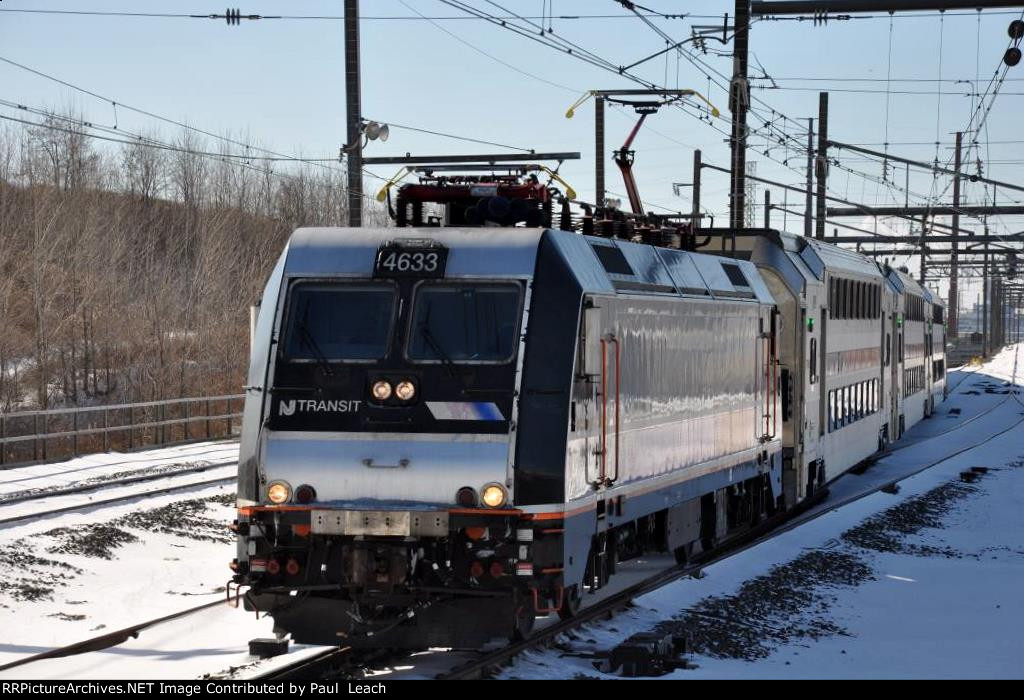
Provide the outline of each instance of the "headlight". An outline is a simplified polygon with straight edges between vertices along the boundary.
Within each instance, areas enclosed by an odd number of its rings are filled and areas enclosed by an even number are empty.
[[[507,493],[504,487],[499,484],[493,483],[485,486],[481,493],[481,499],[484,505],[491,508],[496,508],[504,505],[507,500]]]
[[[410,401],[415,395],[416,391],[415,386],[411,380],[402,380],[395,388],[395,394],[397,398],[403,401]]]
[[[267,497],[270,502],[274,504],[281,504],[286,502],[290,499],[291,493],[291,487],[285,482],[278,481],[270,483],[267,489]]]
[[[374,383],[371,390],[374,398],[379,401],[384,401],[391,397],[392,391],[392,387],[390,383],[383,380],[381,380]]]

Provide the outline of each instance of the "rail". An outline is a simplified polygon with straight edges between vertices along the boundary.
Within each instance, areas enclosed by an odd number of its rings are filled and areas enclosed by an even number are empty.
[[[244,394],[171,399],[144,402],[4,413],[0,413],[0,468],[74,457],[113,449],[126,450],[236,436],[238,431]]]

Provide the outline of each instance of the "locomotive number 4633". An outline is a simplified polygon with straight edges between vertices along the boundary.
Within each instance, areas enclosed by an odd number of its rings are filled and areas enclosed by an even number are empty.
[[[403,247],[387,246],[379,249],[376,258],[374,272],[375,277],[398,277],[402,276],[425,277],[444,277],[448,249],[441,247]]]

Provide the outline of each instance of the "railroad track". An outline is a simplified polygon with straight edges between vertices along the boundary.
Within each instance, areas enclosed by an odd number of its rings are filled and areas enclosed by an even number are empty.
[[[485,677],[493,670],[503,666],[521,653],[553,642],[557,637],[598,619],[610,617],[620,610],[630,605],[633,599],[679,579],[697,574],[705,567],[739,553],[760,543],[779,532],[779,528],[796,515],[805,512],[823,501],[828,495],[828,488],[820,490],[793,510],[770,518],[742,533],[731,538],[706,556],[697,556],[693,562],[673,566],[633,584],[619,592],[597,601],[581,609],[573,618],[559,621],[533,634],[529,638],[485,654],[435,677],[440,680],[456,680],[477,679]]]
[[[971,369],[965,369],[972,366],[969,365],[965,365],[952,371],[962,372],[964,376],[959,378],[959,381],[954,385],[949,388],[948,393],[953,393],[967,378],[976,374],[982,365],[976,365]]]
[[[534,633],[527,639],[484,654],[437,676],[441,679],[452,680],[482,678],[502,667],[522,652],[550,644],[559,636],[598,619],[610,617],[630,604],[635,598],[681,578],[696,574],[704,567],[732,556],[801,525],[805,524],[830,511],[853,502],[988,443],[1024,423],[1024,415],[1009,427],[920,467],[891,482],[834,502],[827,502],[828,489],[823,489],[796,509],[769,519],[731,539],[706,557],[699,557],[689,564],[673,566],[633,584],[621,591],[584,607],[574,618],[556,622]],[[372,664],[397,659],[386,651],[357,652],[347,647],[327,649],[293,663],[259,674],[255,679],[269,681],[321,679],[361,670]],[[139,635],[143,630],[223,604],[224,600],[217,600],[66,646],[47,651],[0,666],[0,672],[46,659],[59,658],[109,648]],[[827,508],[815,508],[827,504]]]
[[[163,472],[146,474],[105,481],[101,481],[75,486],[40,489],[21,495],[8,498],[0,494],[0,507],[23,502],[73,494],[84,493],[120,486],[175,477],[185,474],[200,473],[221,467],[237,464],[237,460],[232,459]]]
[[[620,592],[584,608],[572,619],[559,621],[524,640],[483,655],[450,671],[438,675],[437,679],[450,680],[485,678],[492,671],[505,665],[522,652],[549,644],[560,635],[578,628],[589,622],[612,614],[628,605],[634,598],[678,579],[695,573],[705,566],[724,559],[813,520],[824,514],[894,485],[913,476],[982,446],[1020,426],[1024,421],[1023,413],[1013,424],[974,443],[926,464],[889,482],[858,493],[852,494],[823,508],[815,510],[814,506],[823,503],[828,493],[827,488],[811,499],[818,502],[801,504],[797,509],[768,520],[745,533],[729,544],[713,553],[708,560],[675,566],[635,584]],[[1010,382],[1011,387],[1016,385],[1019,355],[1018,349]],[[1005,400],[996,405],[1001,406],[1011,398],[1024,407],[1024,403],[1012,390]]]
[[[441,679],[455,680],[485,677],[525,651],[550,644],[559,636],[600,618],[610,617],[630,604],[633,599],[678,579],[693,575],[709,565],[735,555],[766,540],[809,522],[832,510],[844,506],[982,446],[1020,426],[1024,421],[1023,415],[1010,426],[902,475],[898,479],[846,497],[836,502],[827,502],[828,489],[823,489],[796,509],[769,519],[731,539],[706,557],[698,557],[694,562],[670,567],[585,607],[572,619],[558,621],[534,633],[527,639],[484,654],[437,676]],[[372,664],[396,658],[385,651],[355,652],[347,647],[326,649],[298,661],[258,675],[256,679],[276,681],[323,678],[364,669]],[[0,672],[46,659],[59,658],[109,648],[139,635],[143,630],[223,604],[224,600],[217,600],[69,645],[26,657],[0,666]],[[112,499],[111,502],[229,480],[218,479]],[[926,439],[943,436],[1012,399],[1023,406],[1021,399],[1011,392],[1003,402],[949,430]],[[60,511],[104,505],[105,501],[76,506]],[[1017,380],[1017,362],[1016,357],[1011,385]],[[827,504],[828,508],[815,508]]]
[[[686,564],[673,566],[631,585],[622,591],[587,605],[572,619],[558,621],[534,633],[527,639],[495,650],[438,675],[438,679],[452,680],[482,678],[506,664],[523,652],[550,644],[560,636],[595,620],[609,617],[630,604],[633,599],[676,580],[695,574],[708,565],[725,559],[780,534],[807,523],[824,514],[874,493],[981,446],[1009,432],[1024,422],[1024,416],[1006,428],[920,467],[893,480],[831,502],[827,501],[829,490],[825,488],[796,509],[768,520],[734,538],[707,556]],[[346,673],[351,674],[374,663],[360,652],[344,647],[328,649],[300,661],[256,676],[259,680],[273,681],[332,678]],[[942,432],[906,445],[895,447],[882,457],[951,433],[991,413],[1012,398],[1021,401],[1011,392],[1004,400]],[[968,378],[978,373],[973,371],[960,379],[950,391],[954,391]],[[1017,376],[1015,367],[1011,385]]]
[[[137,638],[143,630],[218,606],[228,604],[223,598],[217,600],[196,606],[167,615],[84,640],[70,645],[59,647],[19,659],[0,666],[0,672],[48,659],[59,658],[97,651],[121,644],[131,638]]]
[[[1012,399],[1020,401],[1011,390],[1005,398],[997,402],[975,415],[957,422],[947,430],[931,435],[908,441],[903,438],[897,443],[890,443],[880,452],[864,461],[868,466],[890,455],[919,445],[924,442],[944,436],[961,429],[982,418],[992,413]],[[956,385],[950,389],[950,394],[964,382],[968,377],[976,375],[975,371],[960,379]],[[1011,385],[1015,383],[1016,373],[1015,369],[1014,378],[1009,381]],[[989,377],[995,381],[1006,381],[993,377]],[[855,467],[850,471],[854,471],[859,467]],[[933,412],[932,417],[936,416]]]
[[[483,679],[496,670],[507,665],[515,657],[526,651],[548,645],[559,636],[600,618],[610,617],[630,604],[634,598],[679,579],[696,573],[709,564],[717,562],[809,522],[829,512],[879,491],[991,441],[1024,423],[1023,417],[1011,426],[973,445],[963,448],[948,456],[933,462],[889,483],[829,504],[827,508],[788,514],[787,522],[774,524],[770,531],[743,545],[738,546],[711,559],[669,569],[631,586],[621,592],[582,609],[576,618],[569,620],[562,620],[542,630],[528,639],[491,652],[436,677],[443,680]]]
[[[69,512],[88,510],[121,502],[192,489],[200,487],[232,483],[236,481],[236,476],[230,476],[170,485],[161,488],[138,492],[129,493],[102,499],[34,512],[0,518],[0,525],[5,525],[30,520],[40,519]],[[56,495],[67,495],[67,493],[76,493],[80,491],[71,491],[64,493],[56,493],[50,492],[28,500],[36,500]],[[122,485],[116,481],[96,487],[101,489]],[[210,466],[228,466],[236,462],[232,460],[226,463]],[[157,478],[168,478],[178,475],[174,474],[168,475],[164,474]],[[126,483],[136,483],[129,479]],[[93,487],[82,490],[95,490]]]

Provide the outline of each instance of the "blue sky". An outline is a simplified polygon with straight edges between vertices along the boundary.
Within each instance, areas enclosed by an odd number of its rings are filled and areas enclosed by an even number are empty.
[[[282,151],[313,157],[333,157],[344,140],[343,26],[340,20],[270,19],[229,27],[221,20],[40,15],[0,12],[0,55],[130,105]],[[434,0],[362,0],[364,117],[543,150],[579,150],[583,160],[563,165],[562,173],[586,200],[593,197],[593,113],[588,104],[570,121],[563,112],[585,90],[635,86],[629,81],[553,51],[493,25],[471,19],[425,21],[415,14],[450,18],[461,13]],[[815,27],[811,22],[762,21],[751,30],[752,75],[759,64],[785,90],[754,90],[755,106],[769,118],[773,109],[801,122],[817,113],[817,89],[830,89],[830,137],[858,144],[889,141],[891,152],[931,161],[938,131],[940,161],[948,159],[953,132],[966,126],[973,106],[968,85],[949,82],[890,82],[891,89],[925,94],[885,94],[887,75],[894,79],[989,80],[1007,45],[1007,13],[973,13],[892,19],[892,51],[888,17],[861,19]],[[720,132],[675,108],[651,117],[636,141],[636,170],[643,198],[653,205],[689,210],[689,192],[674,196],[671,182],[690,182],[693,147],[702,148],[706,161],[728,166],[728,150]],[[628,64],[665,46],[662,38],[612,0],[551,0],[554,32],[618,64]],[[988,119],[987,138],[996,143],[980,150],[988,176],[1019,182],[1024,148],[1019,130],[1023,66],[1012,70]],[[114,107],[5,64],[0,64],[0,99],[43,108],[74,107],[96,123],[114,124]],[[223,11],[223,3],[170,0],[105,1],[3,0],[0,9],[75,9],[206,14]],[[387,144],[372,143],[368,155],[498,150],[395,129]],[[636,71],[651,81],[708,92],[708,79],[690,63],[672,54],[669,60],[655,59]],[[833,169],[831,192],[869,204],[903,203],[902,191]],[[246,14],[341,15],[341,1],[247,2],[235,4]],[[733,2],[650,0],[646,5],[663,12],[716,16],[732,11]],[[763,156],[764,137],[752,137],[757,174],[797,184],[803,176]],[[710,211],[726,213],[728,177],[705,171],[703,197]],[[610,110],[606,132],[609,151],[624,139],[635,117],[624,110]],[[158,131],[170,138],[173,127],[118,109],[116,120],[121,129]],[[669,36],[684,39],[692,25],[722,22],[693,16],[656,22]],[[541,0],[504,0],[500,4],[521,15],[539,16],[549,4]],[[840,153],[843,165],[879,178],[881,164]],[[724,114],[718,126],[728,132],[727,98],[722,90],[712,85],[708,95]],[[711,54],[699,56],[710,67],[728,76],[732,59]],[[911,192],[927,195],[933,187],[930,174],[912,174]],[[769,155],[802,169],[801,156],[776,147]],[[1007,217],[993,224],[996,231],[1020,231],[1022,219]],[[560,20],[559,15],[615,14],[615,18]],[[608,190],[624,191],[613,166],[608,174]],[[484,0],[470,0],[471,4],[499,13]],[[787,227],[799,231],[801,224],[789,215]],[[871,219],[848,223],[872,229]],[[842,92],[838,89],[868,89],[878,93]],[[981,197],[981,190],[968,188],[967,197]],[[902,169],[894,179],[902,187]]]

